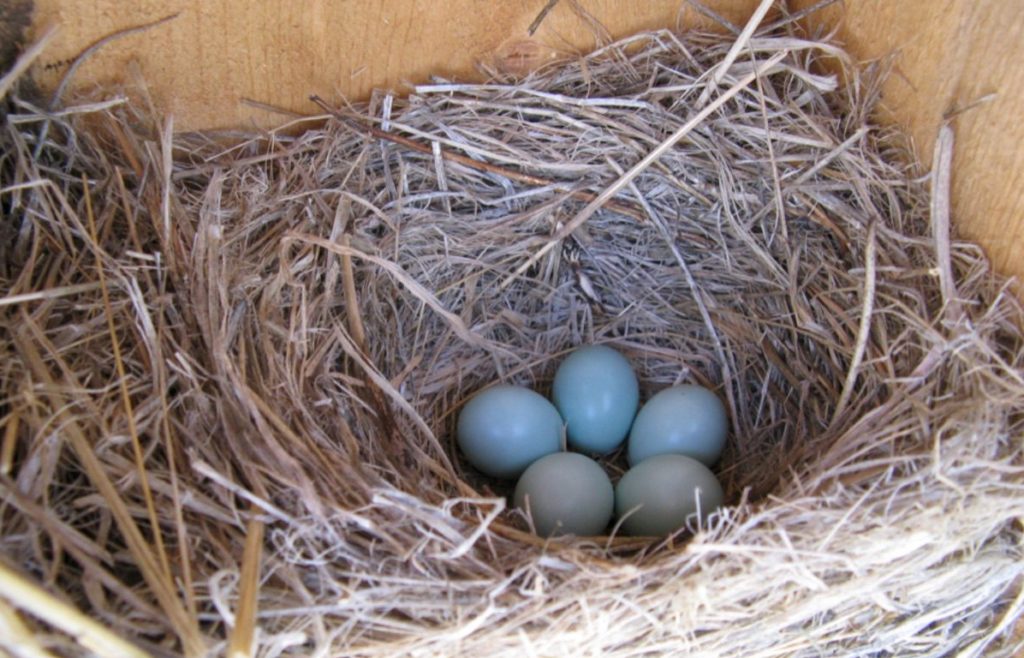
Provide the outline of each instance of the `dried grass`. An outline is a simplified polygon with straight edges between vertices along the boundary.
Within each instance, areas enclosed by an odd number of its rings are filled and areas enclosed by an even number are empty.
[[[120,651],[102,640],[105,626],[153,654],[586,656],[697,655],[1005,655],[1021,647],[1012,627],[1021,616],[1024,370],[1021,309],[976,246],[950,239],[944,220],[951,141],[944,132],[934,192],[901,164],[899,140],[868,122],[876,89],[835,46],[804,38],[784,24],[733,39],[701,34],[646,33],[525,79],[468,85],[437,81],[404,100],[381,93],[370,103],[259,135],[185,135],[120,99],[53,110],[15,95],[3,123],[0,336],[2,394],[0,627],[10,629],[0,645],[16,655]],[[499,379],[546,389],[561,357],[585,341],[613,343],[634,361],[646,395],[680,381],[712,385],[727,401],[734,431],[719,473],[732,505],[707,527],[658,542],[631,538],[538,540],[506,505],[503,485],[481,479],[460,462],[450,442],[454,416],[470,394]],[[845,67],[847,85],[812,70],[824,56]],[[92,617],[71,617],[46,604],[58,599]],[[621,474],[622,455],[612,455],[607,467]]]

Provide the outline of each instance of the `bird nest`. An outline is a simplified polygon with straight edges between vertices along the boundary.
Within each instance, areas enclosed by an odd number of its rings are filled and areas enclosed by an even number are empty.
[[[401,98],[386,94],[259,134],[184,134],[117,94],[52,107],[19,90],[6,101],[0,167],[4,239],[0,249],[2,577],[0,646],[189,655],[229,649],[266,656],[521,655],[926,655],[1014,651],[1021,608],[1024,369],[1021,309],[978,247],[950,237],[948,204],[950,132],[942,131],[931,177],[915,177],[899,136],[870,123],[877,76],[854,67],[843,51],[780,22],[743,39],[698,33],[647,32],[517,80],[497,73],[484,85],[434,81]],[[672,384],[697,383],[718,391],[730,417],[731,435],[717,472],[729,504],[704,527],[665,538],[537,538],[507,501],[508,485],[475,474],[454,449],[454,424],[462,403],[497,380],[547,391],[558,363],[574,346],[612,344],[635,364],[643,399]],[[602,461],[615,480],[626,465],[617,452]]]

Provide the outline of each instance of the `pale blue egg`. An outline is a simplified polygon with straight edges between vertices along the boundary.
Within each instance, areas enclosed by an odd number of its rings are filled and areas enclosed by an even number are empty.
[[[589,457],[577,453],[561,452],[543,457],[528,467],[519,480],[514,493],[514,504],[520,509],[529,510],[536,532],[545,538],[554,534],[569,534],[581,536],[590,536],[602,534],[612,517],[614,509],[614,488],[602,467]]]
[[[639,536],[658,536],[670,533],[682,527],[690,516],[698,513],[702,520],[722,506],[724,501],[722,488],[714,474],[702,463],[685,455],[665,454],[652,457],[632,467],[620,480],[615,489],[615,515],[622,520],[620,528],[624,534]]]
[[[639,400],[639,389],[636,376],[628,360],[614,349],[601,345],[578,348],[560,364],[554,379],[552,397],[555,405],[566,423],[568,442],[574,449],[593,454],[605,454],[619,446],[626,437],[637,411]]]
[[[459,416],[457,427],[457,443],[468,461],[485,474],[501,478],[513,478],[518,476],[531,464],[538,459],[561,449],[562,419],[553,405],[541,395],[524,387],[508,385],[498,385],[478,393],[464,406]]]
[[[682,385],[663,390],[650,399],[639,411],[631,429],[628,446],[628,459],[631,465],[635,465],[652,456],[671,453],[690,456],[710,466],[717,462],[724,448],[728,429],[728,422],[725,407],[713,392],[703,387],[694,385]]]

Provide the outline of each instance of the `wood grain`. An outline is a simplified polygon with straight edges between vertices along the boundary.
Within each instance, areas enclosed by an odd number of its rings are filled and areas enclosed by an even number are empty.
[[[638,3],[609,0],[563,1],[554,6],[530,38],[528,28],[546,4],[546,0],[390,0],[386,2],[361,2],[354,0],[284,0],[204,2],[200,0],[36,0],[35,31],[55,22],[64,27],[37,78],[50,88],[64,69],[60,64],[100,38],[118,30],[177,13],[176,19],[142,34],[125,37],[99,50],[79,71],[76,82],[79,88],[123,82],[129,65],[139,68],[158,107],[175,115],[178,130],[278,124],[282,119],[239,102],[245,98],[303,113],[318,111],[307,99],[313,93],[329,99],[364,99],[378,86],[402,92],[409,82],[425,82],[432,74],[457,79],[479,79],[478,62],[511,70],[524,70],[595,48],[595,32],[575,4],[617,38],[645,29],[701,22],[702,17],[676,0],[644,0]],[[743,21],[757,0],[722,0],[717,11],[730,20]]]
[[[707,25],[709,21],[681,0],[561,0],[530,37],[526,32],[547,0],[390,0],[382,3],[351,0],[284,0],[204,2],[200,0],[37,0],[34,31],[58,22],[64,29],[36,75],[44,87],[52,87],[65,68],[60,63],[111,32],[177,13],[173,21],[106,46],[81,68],[75,81],[78,89],[123,82],[130,67],[136,67],[147,81],[157,108],[175,115],[177,130],[274,125],[283,117],[245,104],[244,98],[303,113],[317,111],[307,98],[314,93],[329,99],[363,99],[377,86],[400,92],[434,74],[456,79],[479,79],[479,63],[512,71],[526,70],[594,48],[595,30],[578,9],[590,14],[614,39],[646,28]],[[951,114],[956,136],[953,185],[954,221],[960,235],[981,242],[999,271],[1024,276],[1024,124],[1018,121],[1024,94],[1024,6],[1023,0],[855,0],[838,4],[808,19],[811,29],[832,30],[862,62],[895,55],[895,71],[885,85],[879,119],[901,125],[912,138],[921,161],[928,164],[936,132],[944,117]],[[756,0],[705,0],[717,13],[740,26],[757,4]],[[817,0],[790,0],[794,9],[810,6]]]

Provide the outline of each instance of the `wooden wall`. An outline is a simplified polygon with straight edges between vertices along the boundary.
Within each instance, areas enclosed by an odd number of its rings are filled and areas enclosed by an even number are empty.
[[[84,87],[121,80],[133,66],[147,79],[157,107],[174,115],[179,130],[273,124],[283,117],[243,104],[245,98],[300,112],[312,112],[308,94],[359,99],[381,86],[401,91],[407,82],[422,81],[432,73],[461,78],[478,78],[477,61],[508,68],[539,66],[558,57],[586,51],[594,46],[593,28],[564,0],[552,10],[532,38],[526,31],[547,0],[278,0],[205,2],[201,0],[36,0],[34,32],[56,23],[63,28],[36,74],[43,86],[54,84],[62,70],[60,62],[113,31],[175,14],[175,20],[113,42],[98,52],[81,70],[75,82]],[[1020,118],[1024,95],[1024,0],[845,0],[808,20],[813,29],[831,29],[862,61],[897,54],[896,67],[885,88],[881,119],[901,125],[913,138],[922,160],[928,164],[937,127],[950,114],[957,132],[954,184],[954,216],[959,234],[982,242],[1000,271],[1024,276],[1024,129]],[[682,0],[576,0],[614,38],[647,28],[708,24],[708,20]],[[741,24],[757,5],[757,0],[705,0],[705,4],[732,22]],[[812,6],[817,0],[790,0],[793,8]]]
[[[477,61],[512,67],[539,66],[559,56],[566,57],[594,48],[594,30],[565,1],[551,10],[531,39],[527,31],[547,0],[230,0],[213,3],[201,0],[36,0],[35,26],[58,24],[64,28],[43,64],[73,56],[85,46],[117,30],[177,14],[175,20],[106,45],[82,68],[78,83],[86,85],[120,80],[133,62],[144,74],[160,107],[174,113],[181,129],[239,126],[253,121],[266,126],[282,120],[239,103],[245,97],[300,112],[319,111],[306,98],[314,92],[326,97],[366,98],[375,86],[402,90],[404,83],[425,81],[431,74],[478,79]],[[692,9],[682,10],[680,0],[580,0],[579,4],[616,38],[642,30],[675,25],[679,20],[689,26],[703,18]],[[723,0],[715,6],[728,20],[744,21],[757,0]],[[51,86],[63,69],[41,70],[40,79]]]

